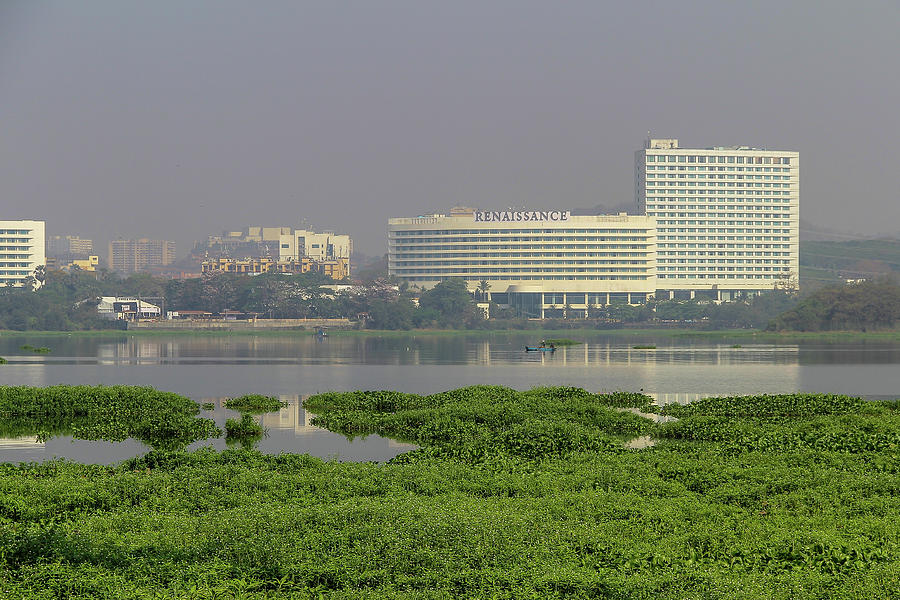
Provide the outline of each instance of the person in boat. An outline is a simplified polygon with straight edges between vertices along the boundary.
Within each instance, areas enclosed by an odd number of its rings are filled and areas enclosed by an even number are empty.
[[[546,346],[545,340],[542,340],[539,347],[541,348],[545,348]]]
[[[549,347],[551,350],[555,350],[555,344],[553,343],[552,342],[549,346]]]

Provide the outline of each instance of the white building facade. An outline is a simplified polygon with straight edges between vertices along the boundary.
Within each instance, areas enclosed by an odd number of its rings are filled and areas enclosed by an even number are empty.
[[[327,231],[321,233],[305,230],[294,230],[280,234],[280,243],[279,260],[297,260],[307,257],[320,261],[343,259],[349,260],[352,253],[352,241],[349,235],[337,235],[333,232]]]
[[[484,211],[456,208],[449,215],[437,214],[389,220],[389,274],[418,287],[427,289],[448,278],[462,278],[474,293],[485,281],[489,289],[482,293],[495,302],[515,307],[521,315],[534,318],[584,316],[588,308],[615,303],[641,304],[657,290],[656,267],[656,226],[654,218],[622,214],[616,215],[574,216],[563,210],[530,210]]]
[[[799,152],[757,149],[746,147],[718,147],[702,149],[679,148],[677,139],[648,139],[635,156],[635,192],[638,211],[657,220],[657,259],[658,299],[694,297],[698,295],[716,300],[727,300],[772,289],[795,289],[799,283]]]
[[[0,285],[11,285],[19,286],[24,285],[26,278],[34,275],[37,267],[46,265],[45,248],[45,222],[33,220],[0,220]]]

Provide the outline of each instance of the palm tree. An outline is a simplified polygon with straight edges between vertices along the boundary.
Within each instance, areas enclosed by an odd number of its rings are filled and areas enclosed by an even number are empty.
[[[479,283],[477,289],[480,293],[482,302],[484,300],[485,296],[490,288],[490,283],[486,280],[482,279]]]

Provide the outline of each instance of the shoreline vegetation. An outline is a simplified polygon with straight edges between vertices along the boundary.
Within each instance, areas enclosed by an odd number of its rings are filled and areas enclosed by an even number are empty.
[[[391,391],[327,392],[307,398],[303,406],[315,413],[314,423],[351,437],[375,433],[419,446],[385,464],[326,461],[299,454],[263,455],[251,447],[262,434],[249,416],[228,424],[242,446],[224,450],[178,451],[188,440],[217,435],[190,399],[151,388],[56,386],[48,388],[0,387],[0,423],[5,434],[53,436],[41,422],[55,419],[62,431],[74,421],[90,440],[143,434],[155,449],[110,468],[58,460],[40,464],[0,464],[0,590],[8,598],[469,598],[753,599],[893,598],[900,575],[900,460],[900,401],[866,401],[848,396],[808,394],[710,398],[683,405],[654,406],[644,394],[623,392],[595,394],[579,388],[551,387],[520,391],[498,386],[473,386],[425,396]],[[627,440],[652,439],[650,446],[631,450]]]
[[[861,331],[770,331],[755,329],[728,329],[712,330],[677,328],[558,329],[424,329],[384,330],[370,329],[348,330],[328,330],[328,337],[403,337],[432,336],[488,338],[515,335],[529,335],[539,340],[554,336],[567,336],[577,343],[597,338],[612,337],[626,338],[637,337],[717,339],[722,338],[754,339],[762,341],[801,340],[820,341],[870,340],[893,341],[900,340],[900,329]],[[25,338],[70,337],[121,339],[132,337],[310,337],[317,335],[315,330],[238,330],[234,331],[201,329],[191,330],[90,330],[68,331],[36,331],[0,330],[0,338]]]

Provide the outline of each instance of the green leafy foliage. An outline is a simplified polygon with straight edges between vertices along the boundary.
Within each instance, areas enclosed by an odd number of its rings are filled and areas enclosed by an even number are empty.
[[[198,418],[199,406],[186,397],[145,387],[127,386],[73,386],[61,385],[42,388],[0,386],[0,435],[12,436],[35,435],[45,438],[54,435],[70,434],[79,439],[119,441],[132,437],[156,448],[177,449],[195,441],[220,436],[221,432],[211,420]]]
[[[498,386],[478,386],[424,396],[391,392],[327,393],[310,398],[305,405],[350,430],[399,431],[422,448],[388,464],[341,463],[292,454],[269,456],[247,450],[176,452],[156,450],[112,468],[61,461],[23,465],[0,464],[0,592],[8,598],[457,598],[772,599],[895,598],[900,572],[900,465],[896,446],[844,447],[830,442],[732,448],[739,436],[774,439],[818,431],[820,440],[841,432],[893,435],[899,430],[900,402],[869,402],[842,396],[810,395],[707,399],[685,407],[670,406],[661,411],[680,420],[656,425],[622,409],[649,410],[649,398],[636,393],[594,394],[578,388],[550,387],[521,392]],[[647,430],[661,443],[643,451],[625,451],[619,440]],[[679,425],[682,437],[666,436]]]
[[[807,331],[862,330],[892,328],[900,318],[900,286],[889,280],[864,281],[858,284],[829,286],[822,288],[805,298],[794,308],[779,315],[769,324],[769,328],[775,330]]]
[[[226,439],[234,439],[259,438],[263,436],[264,430],[262,426],[249,414],[241,414],[241,419],[228,419],[226,422]]]
[[[475,386],[427,396],[381,391],[320,394],[307,399],[304,406],[317,414],[312,423],[350,435],[376,432],[380,434],[414,442],[422,446],[420,450],[399,458],[408,462],[426,456],[450,457],[468,462],[480,462],[502,456],[533,460],[565,456],[574,452],[623,450],[621,441],[613,436],[633,437],[651,432],[651,423],[644,418],[610,407],[627,403],[646,405],[650,398],[637,395],[626,400],[619,395],[609,398],[577,388],[541,388],[525,392],[497,386]]]
[[[727,398],[706,398],[685,406],[667,406],[662,413],[678,416],[680,421],[662,424],[656,434],[662,438],[700,443],[716,443],[723,452],[738,453],[753,451],[770,452],[795,451],[801,449],[857,453],[880,452],[897,452],[900,447],[900,417],[892,410],[893,404],[867,401],[847,396],[818,394],[769,395]]]

